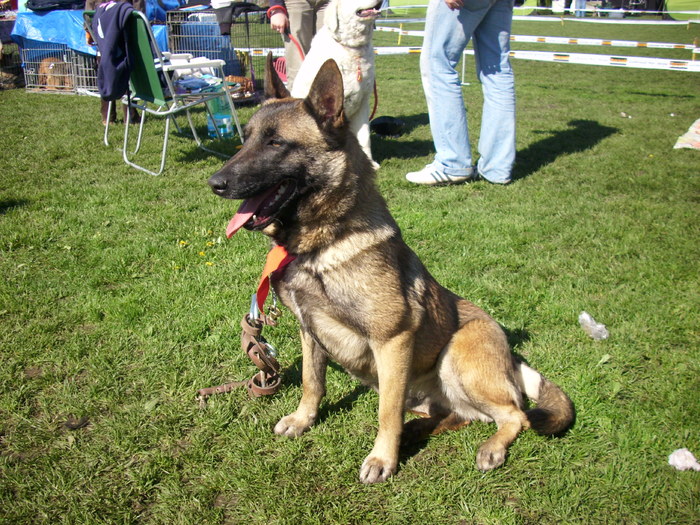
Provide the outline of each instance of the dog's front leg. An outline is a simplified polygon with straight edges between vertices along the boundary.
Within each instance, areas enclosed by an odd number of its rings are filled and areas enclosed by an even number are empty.
[[[400,440],[403,427],[406,392],[411,363],[411,359],[413,344],[413,334],[406,332],[393,338],[374,352],[376,362],[379,388],[379,430],[372,450],[363,463],[360,470],[360,480],[364,483],[374,483],[384,481],[397,470]]]
[[[317,418],[319,405],[325,394],[327,359],[326,354],[319,349],[316,343],[308,333],[301,331],[302,351],[302,373],[303,393],[298,407],[295,412],[284,417],[276,424],[274,430],[276,434],[294,437],[300,436],[314,424]]]

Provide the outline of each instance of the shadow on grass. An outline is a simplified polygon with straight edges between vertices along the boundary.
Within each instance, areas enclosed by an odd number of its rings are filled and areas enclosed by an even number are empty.
[[[569,129],[563,130],[530,145],[526,148],[518,152],[514,173],[514,180],[525,178],[545,166],[553,162],[560,156],[583,151],[590,149],[609,136],[619,132],[618,128],[604,126],[593,120],[573,120],[568,123]],[[377,163],[389,158],[412,158],[426,156],[434,152],[434,146],[432,140],[399,141],[373,134],[372,138],[373,146],[373,155]],[[410,133],[415,128],[429,124],[427,113],[422,113],[417,115],[400,117],[405,123],[404,134]],[[549,132],[541,130],[541,135]]]
[[[530,341],[530,336],[528,331],[524,329],[519,329],[513,330],[506,328],[502,326],[501,328],[503,329],[507,337],[508,342],[513,350],[515,352],[519,346],[526,342]]]
[[[607,137],[618,132],[618,128],[609,127],[590,120],[572,120],[568,124],[571,128],[558,132],[551,136],[529,145],[526,149],[518,152],[515,166],[513,179],[516,180],[524,178],[536,172],[543,167],[555,161],[559,156],[584,151],[590,149]]]
[[[354,403],[358,400],[360,396],[370,391],[369,387],[357,383],[353,390],[334,403],[330,403],[322,402],[321,406],[319,410],[318,422],[322,422],[330,415],[336,412],[351,409]],[[300,358],[292,365],[284,369],[282,379],[282,384],[298,387],[302,387],[302,359]],[[328,367],[345,374],[348,374],[341,366],[332,361],[328,363]]]
[[[355,402],[363,395],[371,390],[367,387],[358,383],[353,389],[353,390],[344,396],[340,400],[329,404],[323,403],[319,411],[319,422],[323,421],[330,415],[334,413],[352,409]]]
[[[240,150],[236,146],[240,145],[240,141],[237,136],[232,139],[207,139],[207,134],[206,130],[197,130],[205,144],[206,147],[221,154],[227,156],[227,158],[222,157],[213,153],[202,150],[191,137],[181,135],[180,137],[191,142],[191,148],[185,151],[180,152],[176,162],[185,164],[200,161],[209,158],[217,159],[223,165],[228,159],[236,154]]]
[[[16,208],[28,205],[31,202],[23,198],[19,200],[15,199],[9,199],[7,200],[0,200],[0,215],[3,215],[8,212]]]
[[[374,133],[372,135],[372,152],[375,161],[380,162],[386,159],[393,158],[412,158],[425,156],[434,152],[434,146],[432,140],[401,141],[388,137],[383,137]],[[429,124],[427,112],[414,115],[396,117],[404,122],[403,135],[411,133],[415,128]]]

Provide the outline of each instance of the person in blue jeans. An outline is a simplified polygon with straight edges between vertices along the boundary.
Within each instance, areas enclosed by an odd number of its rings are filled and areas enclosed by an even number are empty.
[[[497,184],[508,184],[511,180],[515,156],[515,93],[514,78],[509,59],[513,0],[429,0],[426,18],[425,34],[420,61],[421,77],[427,103],[431,130],[436,151],[435,160],[420,171],[408,173],[405,177],[411,182],[428,185],[458,183],[481,179]],[[474,167],[467,124],[467,118],[460,78],[455,68],[470,38],[473,39],[477,74],[481,83],[484,101],[478,149],[480,157]]]

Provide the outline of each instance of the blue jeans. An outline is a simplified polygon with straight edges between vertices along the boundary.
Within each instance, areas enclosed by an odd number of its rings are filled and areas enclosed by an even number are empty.
[[[492,182],[502,183],[510,180],[515,157],[515,95],[514,78],[509,59],[513,0],[464,0],[464,7],[453,11],[441,0],[429,0],[424,39],[420,62],[421,77],[428,107],[431,130],[436,151],[434,166],[451,176],[465,176],[471,174],[473,161],[467,124],[467,115],[464,103],[460,78],[455,68],[469,40],[473,37],[477,72],[482,85],[484,101],[478,150],[480,154],[477,169],[482,176]]]

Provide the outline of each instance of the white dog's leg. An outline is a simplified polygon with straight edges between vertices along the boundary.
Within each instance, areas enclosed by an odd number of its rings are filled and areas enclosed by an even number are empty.
[[[358,112],[350,118],[349,126],[351,131],[355,134],[362,149],[371,161],[374,169],[379,169],[380,165],[373,160],[371,150],[371,142],[369,122],[369,97],[365,97]]]

